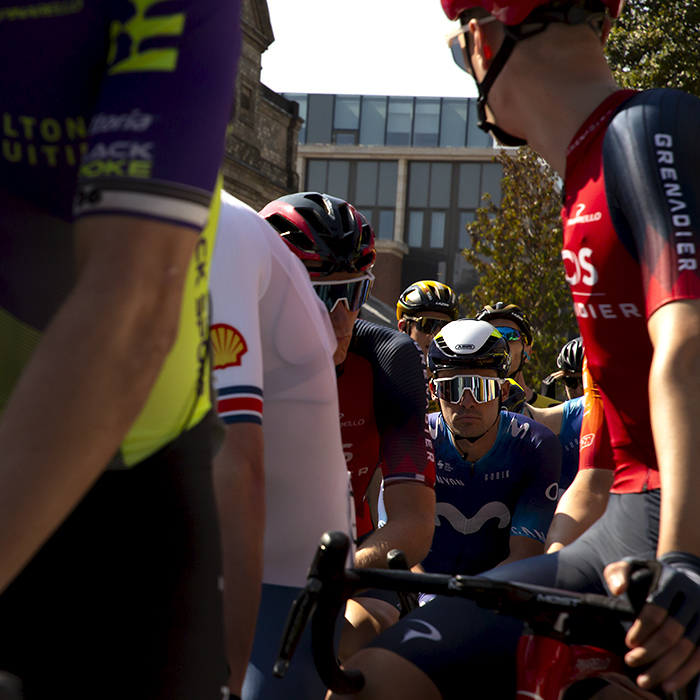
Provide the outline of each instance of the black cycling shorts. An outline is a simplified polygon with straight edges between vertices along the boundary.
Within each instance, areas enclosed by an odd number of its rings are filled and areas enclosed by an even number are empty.
[[[0,670],[10,671],[23,679],[26,700],[44,700],[48,697],[118,699],[219,700],[227,678],[224,647],[222,603],[219,582],[221,572],[218,529],[212,488],[210,422],[206,419],[158,453],[128,471],[106,471],[65,522],[0,598]]]
[[[523,625],[519,620],[481,609],[469,601],[437,596],[434,600],[408,615],[369,645],[390,650],[409,660],[427,674],[438,687],[444,700],[462,700],[468,688],[468,697],[514,698],[515,688],[515,651]],[[607,593],[601,574],[606,565],[627,556],[636,556],[644,559],[655,558],[658,530],[660,490],[637,494],[611,495],[605,514],[575,542],[554,554],[538,556],[495,569],[483,575],[492,579],[536,584],[586,592]],[[622,651],[623,629],[617,624],[613,629],[576,630],[579,635],[588,635],[582,642]]]

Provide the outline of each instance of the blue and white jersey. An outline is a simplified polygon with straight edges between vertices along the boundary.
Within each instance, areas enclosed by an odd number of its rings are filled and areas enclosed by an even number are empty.
[[[561,461],[561,449],[557,436],[544,426],[521,415],[503,411],[501,415],[496,442],[488,453],[474,463],[464,460],[456,447],[440,413],[429,414],[429,426],[436,456],[436,529],[429,554],[422,563],[427,572],[474,575],[492,568],[509,556],[509,537],[526,536],[544,542],[557,503]]]
[[[565,401],[563,409],[561,427],[558,438],[562,448],[562,461],[560,485],[560,496],[571,484],[577,473],[579,464],[579,441],[584,409],[584,396]]]

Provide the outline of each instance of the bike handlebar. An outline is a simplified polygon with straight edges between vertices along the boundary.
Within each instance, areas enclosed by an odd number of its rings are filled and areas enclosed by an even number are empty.
[[[360,589],[374,588],[466,598],[485,608],[526,621],[562,613],[583,614],[606,620],[632,621],[636,613],[627,600],[595,594],[588,594],[521,583],[511,583],[470,576],[420,573],[386,569],[344,569],[350,545],[347,535],[336,530],[323,535],[308,574],[308,584],[296,599],[287,621],[274,671],[275,677],[284,677],[301,634],[312,612],[312,650],[316,667],[324,684],[338,694],[358,693],[365,683],[362,673],[355,669],[342,670],[334,653],[333,637],[336,619],[344,603]]]

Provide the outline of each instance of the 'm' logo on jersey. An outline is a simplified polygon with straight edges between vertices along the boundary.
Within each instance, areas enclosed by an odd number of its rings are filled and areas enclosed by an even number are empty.
[[[110,46],[107,58],[108,75],[138,72],[174,72],[177,66],[179,49],[160,45],[156,48],[142,49],[142,43],[155,39],[161,42],[165,39],[178,37],[183,34],[185,23],[185,13],[178,13],[157,15],[147,14],[152,7],[165,1],[163,0],[129,0],[135,9],[134,15],[125,22],[113,21],[110,27]],[[122,57],[126,50],[127,55]]]
[[[234,327],[224,324],[216,324],[211,326],[210,333],[211,342],[213,349],[213,369],[223,369],[228,367],[241,365],[241,358],[247,351],[247,345],[242,335]]]
[[[467,517],[452,504],[443,502],[436,503],[435,512],[435,523],[438,528],[441,524],[439,517],[443,517],[456,531],[464,535],[469,535],[478,532],[486,522],[492,519],[498,519],[498,528],[503,529],[510,523],[511,515],[507,506],[503,502],[494,501],[484,505],[471,519]]]

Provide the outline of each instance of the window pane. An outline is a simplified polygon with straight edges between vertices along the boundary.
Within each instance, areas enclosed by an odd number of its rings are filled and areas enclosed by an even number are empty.
[[[387,125],[386,145],[405,146],[410,145],[411,139],[411,132],[413,117],[413,98],[404,98],[390,97],[388,110]]]
[[[416,207],[427,207],[430,164],[421,162],[412,162],[410,165],[409,188],[409,206]]]
[[[288,93],[284,93],[284,96],[288,99],[297,102],[299,106],[299,117],[303,120],[298,136],[298,142],[302,144],[306,143],[306,133],[307,105],[308,97],[306,94]]]
[[[376,234],[375,222],[373,220],[373,209],[364,209],[358,207],[357,210],[365,217],[372,227]]]
[[[483,170],[482,175],[482,194],[488,192],[491,196],[491,200],[495,206],[499,206],[501,199],[501,189],[502,167],[499,163],[487,163],[482,166]]]
[[[307,160],[306,183],[306,187],[307,191],[312,191],[325,192],[327,188],[327,173],[328,161],[324,160]]]
[[[461,99],[453,99],[445,98],[442,102],[442,109],[440,135],[440,147],[464,147],[466,138],[467,114],[467,100]]]
[[[379,221],[378,230],[375,232],[380,239],[391,240],[393,239],[394,231],[394,209],[389,210],[379,210]]]
[[[477,163],[462,163],[460,166],[458,206],[461,209],[477,209],[480,205],[480,196],[481,192],[480,187],[481,165]]]
[[[378,198],[377,203],[381,206],[386,206],[394,208],[396,205],[397,187],[398,171],[398,162],[384,161],[379,164]]]
[[[326,193],[332,196],[342,199],[347,200],[348,196],[349,164],[350,165],[348,161],[329,161],[328,168],[328,180]]]
[[[331,144],[332,131],[333,95],[321,95],[315,94],[309,96],[307,122],[307,144]]]
[[[422,247],[422,237],[424,212],[420,211],[411,211],[409,215],[409,221],[408,244],[411,247]]]
[[[458,241],[458,245],[459,249],[471,248],[471,239],[466,229],[467,225],[475,220],[475,214],[472,212],[460,212],[460,225]]]
[[[357,145],[357,132],[339,131],[333,131],[333,143],[339,145]]]
[[[413,146],[436,147],[438,142],[440,111],[440,99],[416,98],[415,111],[413,141]]]
[[[359,206],[373,206],[376,204],[378,163],[370,161],[359,161],[357,164],[356,187],[355,203]]]
[[[430,247],[433,248],[440,248],[444,247],[445,232],[446,214],[445,212],[431,212]]]
[[[363,97],[360,126],[360,145],[384,145],[385,141],[385,129],[386,123],[387,101],[387,97]]]
[[[477,108],[475,99],[469,99],[469,112],[467,138],[467,145],[471,147],[486,148],[493,147],[493,140],[491,136],[477,127],[478,119]]]
[[[340,129],[355,130],[359,128],[360,100],[360,96],[342,95],[337,95],[335,102],[334,129]]]
[[[433,163],[431,166],[430,191],[429,203],[431,207],[448,208],[450,205],[451,173],[452,167],[450,163]]]

